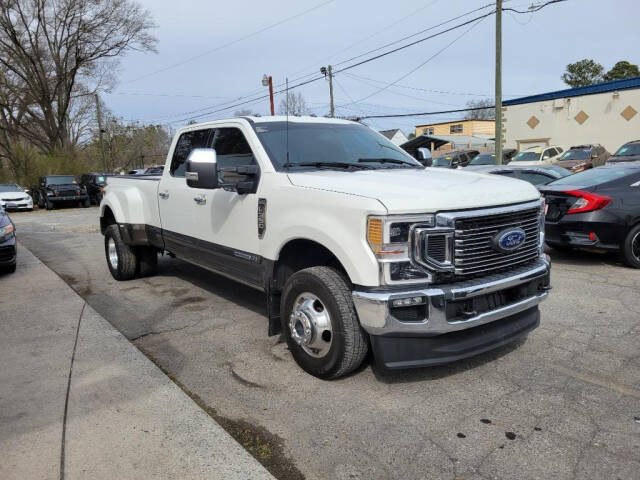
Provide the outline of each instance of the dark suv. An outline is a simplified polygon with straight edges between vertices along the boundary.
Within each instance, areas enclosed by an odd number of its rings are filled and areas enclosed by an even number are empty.
[[[640,161],[640,140],[635,140],[626,143],[622,146],[608,159],[607,163],[623,162],[634,161]]]
[[[567,169],[575,173],[588,169],[604,165],[611,155],[605,148],[598,144],[588,144],[584,145],[573,146],[559,157],[556,165]]]
[[[77,178],[72,175],[49,175],[40,178],[39,184],[31,189],[34,202],[38,204],[39,208],[53,209],[60,205],[66,204],[67,205],[74,204],[89,207],[90,203],[87,191],[83,186],[79,185]]]
[[[452,168],[465,167],[469,165],[470,161],[478,155],[480,151],[474,150],[462,150],[448,153],[435,157],[431,161],[431,166],[436,167]]]
[[[104,195],[104,188],[106,185],[106,175],[102,173],[97,173],[86,173],[81,176],[80,184],[86,189],[91,204],[99,205]]]

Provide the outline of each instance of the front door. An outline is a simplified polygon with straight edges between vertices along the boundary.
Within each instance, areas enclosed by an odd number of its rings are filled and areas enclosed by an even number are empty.
[[[181,258],[232,277],[249,284],[262,286],[263,261],[258,254],[257,214],[258,199],[256,194],[242,194],[220,188],[212,190],[187,187],[184,176],[185,170],[184,162],[193,148],[215,148],[217,155],[218,167],[256,165],[256,159],[242,131],[237,127],[220,126],[213,129],[202,129],[183,133],[177,141],[170,169],[164,171],[159,188],[159,201],[163,232],[166,248]],[[246,179],[234,173],[221,173],[220,182],[230,183]]]

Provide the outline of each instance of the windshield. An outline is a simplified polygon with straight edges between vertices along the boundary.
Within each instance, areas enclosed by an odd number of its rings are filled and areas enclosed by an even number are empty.
[[[496,163],[495,160],[495,154],[491,153],[481,153],[475,157],[471,160],[470,165],[492,165]]]
[[[76,184],[77,182],[76,178],[73,176],[58,176],[54,177],[46,177],[45,181],[47,185],[59,185],[72,184]]]
[[[590,187],[618,179],[619,178],[638,172],[638,168],[626,168],[620,167],[618,168],[595,168],[561,178],[550,183],[549,185],[569,185],[579,187]]]
[[[614,155],[615,156],[635,156],[640,155],[640,143],[635,143],[637,144],[624,145],[621,147],[619,149]]]
[[[514,162],[523,161],[540,161],[541,151],[524,151],[526,152],[521,152],[516,155],[512,161]]]
[[[0,192],[23,192],[23,191],[18,185],[12,184],[1,184],[0,187]]]
[[[314,163],[348,164],[355,167],[392,168],[403,167],[403,163],[416,168],[424,167],[407,153],[376,132],[363,125],[354,124],[287,122],[272,122],[265,122],[254,125],[256,133],[277,169],[292,167],[304,163],[306,168],[314,167]],[[316,165],[317,169],[323,165]]]
[[[432,162],[432,166],[441,167],[446,167],[451,166],[452,161],[452,157],[450,156],[446,156],[448,157],[439,157],[433,158]]]
[[[590,157],[590,149],[571,149],[564,153],[559,159],[559,161],[574,160],[588,160]]]
[[[106,180],[104,176],[96,176],[95,179],[95,183],[98,184],[102,184],[106,182]]]

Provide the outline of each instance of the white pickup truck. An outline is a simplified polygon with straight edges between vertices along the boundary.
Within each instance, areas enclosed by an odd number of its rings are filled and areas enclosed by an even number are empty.
[[[377,362],[388,369],[435,365],[479,354],[522,337],[540,325],[538,305],[549,293],[550,264],[543,252],[543,202],[534,186],[518,180],[454,170],[427,168],[375,131],[359,123],[334,119],[278,116],[234,118],[184,127],[173,140],[162,176],[110,176],[99,212],[107,262],[114,279],[125,280],[155,272],[158,254],[166,253],[265,292],[269,335],[283,333],[296,362],[309,373],[322,378],[338,378],[358,368],[370,347]]]

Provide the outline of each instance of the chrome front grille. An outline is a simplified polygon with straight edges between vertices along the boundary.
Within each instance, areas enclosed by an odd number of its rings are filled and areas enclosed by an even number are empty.
[[[473,276],[510,268],[536,259],[539,255],[539,243],[540,207],[535,207],[527,209],[489,215],[481,215],[470,217],[454,218],[454,259],[455,275]],[[521,228],[525,233],[525,239],[523,245],[511,252],[502,252],[497,250],[494,245],[494,239],[499,232],[511,228]]]

